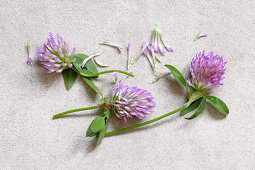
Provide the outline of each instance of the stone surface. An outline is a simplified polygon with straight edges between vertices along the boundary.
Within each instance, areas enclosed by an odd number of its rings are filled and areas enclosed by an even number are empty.
[[[131,169],[255,169],[255,115],[254,108],[255,94],[254,90],[255,40],[255,1],[224,1],[220,0],[212,1],[151,1],[118,0],[114,1],[49,1],[32,1],[20,0],[16,1],[1,1],[0,8],[0,77],[0,169]],[[144,40],[149,41],[155,23],[160,26],[166,39],[175,51],[161,58],[162,62],[159,66],[159,71],[164,72],[168,71],[163,64],[172,64],[188,76],[188,65],[194,55],[202,50],[213,51],[222,56],[228,63],[223,86],[212,90],[212,95],[218,96],[229,106],[230,114],[226,118],[216,111],[212,106],[208,104],[204,113],[196,119],[188,121],[176,114],[159,122],[141,129],[110,137],[105,138],[99,147],[95,148],[95,138],[85,138],[86,130],[93,118],[101,112],[96,110],[83,112],[62,119],[52,120],[52,115],[70,109],[94,105],[101,99],[79,78],[70,91],[66,91],[61,74],[46,74],[37,62],[31,67],[26,64],[26,58],[27,54],[25,48],[27,41],[31,44],[31,56],[36,59],[35,46],[41,46],[45,42],[49,32],[58,33],[62,35],[66,41],[80,53],[91,54],[96,52],[101,54],[100,59],[110,65],[109,69],[126,69],[126,53],[124,49],[120,55],[114,48],[98,45],[98,43],[105,40],[118,43],[125,47],[132,42],[132,56],[140,55],[141,45]],[[157,105],[155,112],[145,120],[151,119],[181,106],[185,101],[186,91],[170,76],[162,79],[155,84],[150,84],[154,77],[147,59],[143,56],[131,70],[135,74],[134,78],[127,79],[127,84],[140,87],[152,92],[156,99]],[[114,87],[114,80],[111,74],[101,76],[95,82],[102,90],[104,94],[108,95]],[[126,126],[113,116],[108,130],[116,129],[138,123],[138,119],[130,121]],[[208,33],[208,37],[193,42],[194,37],[200,32]]]

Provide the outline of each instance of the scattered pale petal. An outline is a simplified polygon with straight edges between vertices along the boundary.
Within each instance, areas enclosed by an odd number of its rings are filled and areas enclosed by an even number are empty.
[[[129,42],[127,49],[127,57],[128,55],[127,64],[127,69],[128,71],[131,65],[130,52],[131,54],[131,45]]]
[[[171,72],[167,72],[169,73],[164,73],[157,75],[152,83],[155,83],[156,82],[163,77],[169,75],[171,75]]]
[[[93,57],[93,61],[98,65],[101,67],[108,67],[110,65],[107,65],[101,62],[100,60],[96,59],[96,57]]]
[[[159,44],[158,47],[159,50],[162,55],[165,55],[166,53],[166,52],[163,48],[161,44]]]
[[[152,57],[153,64],[153,68],[156,69],[156,53],[155,55],[154,50],[152,46],[152,42],[150,42],[148,46],[149,51],[150,50]]]
[[[118,75],[117,73],[113,73],[115,74],[113,75],[115,79],[115,83],[117,83]]]
[[[99,56],[101,54],[93,54],[89,56],[82,62],[81,68],[84,68],[85,64],[91,59],[96,56]]]
[[[194,41],[195,41],[200,38],[203,37],[207,37],[209,35],[204,33],[200,33],[195,37]]]
[[[171,52],[175,51],[166,43],[165,42],[163,39],[163,37],[161,37],[161,41],[166,49],[167,51]]]
[[[28,54],[27,63],[28,65],[32,66],[33,62],[33,61],[30,55],[30,46],[28,42],[27,43],[27,47],[26,45],[27,49],[27,56]]]
[[[98,43],[101,45],[106,45],[117,48],[119,51],[120,52],[121,52],[122,46],[118,44],[105,41]]]
[[[27,62],[28,66],[29,64],[31,67],[33,62],[31,57],[28,57]]]

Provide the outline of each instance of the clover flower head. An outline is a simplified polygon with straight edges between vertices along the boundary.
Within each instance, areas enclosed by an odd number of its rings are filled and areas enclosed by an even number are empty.
[[[128,118],[132,118],[136,117],[140,119],[144,118],[149,114],[153,112],[153,108],[155,107],[155,103],[153,100],[154,98],[151,93],[145,90],[140,89],[136,87],[129,87],[126,85],[122,85],[121,80],[118,83],[117,87],[113,92],[111,102],[113,109],[114,112],[119,119],[123,119],[126,123]]]
[[[187,80],[188,85],[189,85],[199,90],[205,89],[209,89],[213,87],[217,87],[223,85],[220,80],[224,79],[223,74],[224,76],[226,62],[223,61],[222,57],[217,55],[213,55],[213,52],[210,53],[206,55],[204,50],[203,52],[201,52],[195,56],[193,58],[190,65],[190,70],[191,76],[192,77]]]
[[[69,49],[68,45],[63,39],[60,35],[56,34],[56,38],[52,33],[49,33],[49,38],[47,39],[47,43],[45,43],[43,49],[42,49],[39,47],[37,47],[37,52],[38,58],[45,69],[45,72],[49,73],[54,72],[60,73],[61,72],[65,69],[71,68],[73,65],[72,63],[77,59],[73,57],[73,56],[75,52],[75,48],[73,48],[72,53]]]

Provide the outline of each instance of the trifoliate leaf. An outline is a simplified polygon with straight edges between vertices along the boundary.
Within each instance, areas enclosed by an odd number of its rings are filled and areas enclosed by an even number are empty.
[[[66,88],[67,90],[71,89],[71,88],[73,85],[76,79],[77,75],[77,73],[73,70],[69,68],[70,69],[66,69],[62,71],[62,74]]]
[[[199,106],[199,107],[195,113],[195,114],[188,118],[184,118],[190,120],[195,118],[201,113],[204,111],[206,104],[206,100],[207,99],[203,98]]]
[[[176,80],[184,86],[186,86],[186,82],[182,74],[174,67],[170,65],[165,65],[169,70],[170,68],[171,73],[172,73]]]
[[[100,116],[97,116],[93,121],[91,125],[91,128],[92,132],[97,132],[101,130],[105,127],[105,118]]]
[[[188,107],[180,112],[181,117],[182,116],[196,109],[196,107],[197,109],[200,104],[202,100],[202,98],[199,99],[195,101]]]
[[[103,139],[107,130],[109,117],[110,115],[110,111],[108,110],[104,112],[105,116],[104,119],[105,117],[105,128],[102,129],[99,134],[98,138],[97,145],[99,145]]]
[[[226,104],[220,99],[214,96],[206,96],[207,100],[221,113],[225,115],[228,115],[229,111],[229,110]]]
[[[94,90],[102,96],[103,96],[100,90],[94,83],[91,79],[86,77],[82,76],[85,82]]]
[[[94,132],[91,130],[91,126],[93,122],[92,120],[92,122],[87,130],[86,135],[86,137],[90,137],[95,136],[99,134],[99,132]]]

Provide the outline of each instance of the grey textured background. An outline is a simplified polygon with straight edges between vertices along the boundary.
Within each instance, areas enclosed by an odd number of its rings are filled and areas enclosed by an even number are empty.
[[[251,0],[183,1],[137,1],[118,0],[114,1],[49,1],[7,1],[1,0],[0,7],[0,70],[1,74],[0,85],[0,169],[176,169],[255,169],[255,146],[254,103],[255,95],[254,91],[255,39],[255,1]],[[125,46],[130,42],[132,46],[132,54],[136,55],[140,53],[142,41],[150,39],[154,24],[159,25],[163,31],[164,37],[171,45],[175,51],[161,58],[160,72],[166,72],[165,64],[172,64],[188,76],[188,65],[194,55],[202,50],[212,51],[222,56],[228,62],[224,86],[212,90],[212,95],[218,96],[229,106],[230,112],[229,116],[225,118],[211,106],[207,104],[206,111],[195,120],[188,121],[177,114],[164,120],[142,129],[123,134],[105,138],[100,146],[95,149],[95,138],[85,138],[86,130],[92,120],[100,111],[89,111],[77,113],[76,115],[56,120],[51,119],[52,115],[69,109],[94,105],[100,98],[79,78],[71,90],[67,91],[64,86],[63,80],[60,74],[46,74],[38,63],[32,67],[26,66],[26,56],[25,45],[28,40],[32,46],[31,55],[36,58],[35,47],[40,46],[45,42],[49,32],[61,34],[71,47],[76,47],[78,53],[91,54],[95,52],[102,54],[99,58],[110,65],[109,69],[126,69],[126,53],[118,54],[116,50],[108,47],[98,45],[97,43],[104,40],[115,42]],[[147,59],[143,56],[131,70],[136,76],[127,80],[128,85],[141,87],[152,92],[156,99],[157,105],[154,113],[149,116],[148,120],[181,106],[185,101],[186,91],[171,77],[163,78],[156,84],[150,84],[154,77]],[[114,87],[114,81],[111,74],[101,76],[95,82],[102,90],[104,94],[109,94]],[[113,116],[108,130],[122,128],[124,124]],[[194,36],[200,32],[206,32],[209,36],[193,43]],[[126,126],[140,121],[132,120]]]

